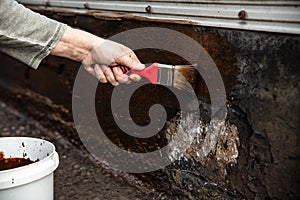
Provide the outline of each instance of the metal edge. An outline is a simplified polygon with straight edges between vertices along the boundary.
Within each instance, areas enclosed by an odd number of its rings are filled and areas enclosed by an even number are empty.
[[[155,21],[161,21],[174,23],[187,24],[234,29],[248,30],[270,32],[296,34],[300,34],[300,6],[300,2],[296,3],[293,1],[258,1],[260,2],[269,2],[259,6],[257,1],[251,4],[249,0],[247,5],[243,5],[231,4],[235,1],[227,1],[226,6],[222,5],[212,5],[209,0],[193,1],[194,6],[188,5],[183,8],[181,4],[171,3],[164,2],[160,0],[156,1],[100,1],[95,1],[41,0],[19,0],[20,3],[39,6],[39,9],[57,11],[65,10],[69,12],[82,13],[88,14],[92,12],[94,16],[97,12],[102,16],[106,15],[112,18],[119,18]],[[148,13],[147,10],[148,2],[153,4]],[[245,11],[244,16],[239,17],[241,11]],[[225,1],[214,1],[220,3]]]

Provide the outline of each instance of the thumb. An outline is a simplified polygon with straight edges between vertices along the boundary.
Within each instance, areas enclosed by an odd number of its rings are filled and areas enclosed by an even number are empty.
[[[118,63],[131,69],[136,70],[141,70],[145,68],[145,65],[141,63],[137,57],[134,53],[135,52],[131,52],[123,56],[118,59],[117,58],[117,63]]]

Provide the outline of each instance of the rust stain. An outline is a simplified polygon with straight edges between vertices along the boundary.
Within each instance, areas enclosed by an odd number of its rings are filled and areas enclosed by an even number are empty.
[[[149,4],[145,9],[147,13],[152,13],[152,8]]]
[[[84,4],[84,8],[89,9],[90,7],[88,3],[84,3],[83,6]]]
[[[98,12],[92,11],[74,11],[69,9],[57,8],[50,8],[37,6],[27,5],[25,5],[29,8],[36,11],[41,12],[47,12],[60,14],[61,13],[65,14],[78,15],[92,16],[98,19],[109,19],[120,20],[125,19],[129,20],[146,21],[151,22],[168,23],[181,24],[196,25],[200,25],[200,23],[195,22],[187,20],[179,20],[159,19],[155,19],[147,17],[137,16],[128,13],[122,12],[110,12],[96,11]],[[152,12],[151,5],[149,8],[148,6],[145,8],[146,12],[150,13]],[[85,8],[89,9],[89,5],[88,4],[84,4]]]
[[[239,10],[238,17],[238,18],[242,20],[246,20],[247,16],[247,12],[245,10],[241,10],[240,12]]]

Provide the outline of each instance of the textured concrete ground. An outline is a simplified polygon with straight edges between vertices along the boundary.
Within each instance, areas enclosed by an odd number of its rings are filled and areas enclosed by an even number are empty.
[[[152,199],[152,197],[148,196],[136,188],[133,187],[123,180],[106,172],[100,165],[93,162],[90,158],[77,148],[73,146],[65,140],[57,133],[50,132],[39,125],[39,123],[30,119],[13,109],[9,107],[4,103],[0,102],[0,137],[9,136],[24,136],[41,138],[50,141],[55,145],[60,156],[60,164],[58,168],[55,172],[55,177],[54,181],[55,189],[55,200],[66,200],[70,199],[74,200],[78,199],[82,200],[89,199],[93,200],[112,199],[124,200],[145,199]]]

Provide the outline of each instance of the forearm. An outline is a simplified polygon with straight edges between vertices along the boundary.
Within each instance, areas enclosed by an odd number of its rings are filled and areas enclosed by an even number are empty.
[[[80,62],[82,63],[83,61],[97,45],[102,45],[100,44],[106,40],[103,39],[98,37],[87,32],[72,28],[68,26],[64,34],[60,40],[55,47],[55,48],[52,49],[51,54],[52,55],[68,58],[75,61]]]
[[[0,51],[1,51],[19,60],[36,69],[44,58],[50,54],[57,56],[64,57],[82,63],[87,72],[97,77],[100,82],[104,83],[108,81],[115,86],[121,83],[130,83],[129,76],[125,74],[117,67],[112,67],[121,65],[136,70],[141,70],[145,67],[139,60],[132,50],[121,44],[108,40],[103,39],[84,31],[74,29],[64,24],[48,18],[32,11],[12,0],[0,0]],[[132,76],[130,80],[138,80],[141,78]]]

